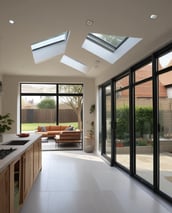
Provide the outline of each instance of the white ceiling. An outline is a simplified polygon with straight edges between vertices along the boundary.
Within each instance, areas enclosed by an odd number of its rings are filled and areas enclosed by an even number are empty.
[[[116,69],[120,67],[122,71],[145,57],[157,49],[171,40],[172,36],[172,26],[171,22],[172,18],[172,0],[84,0],[65,0],[61,1],[55,0],[0,0],[0,74],[21,75],[54,76],[77,76],[96,77],[112,69]],[[85,50],[81,47],[85,38],[89,32],[143,38],[143,40],[114,64],[110,64]],[[70,35],[65,54],[85,64],[89,67],[89,71],[85,74],[60,63],[61,55],[40,64],[34,64],[31,48],[32,43],[44,40],[57,35],[65,31],[70,31]],[[89,19],[94,20],[94,24],[90,27],[85,23]],[[152,20],[148,17],[152,14],[158,14],[157,20]],[[12,25],[8,23],[9,18],[15,20],[15,24]]]

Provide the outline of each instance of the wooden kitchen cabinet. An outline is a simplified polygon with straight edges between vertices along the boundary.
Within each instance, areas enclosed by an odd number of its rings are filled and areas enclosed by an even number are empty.
[[[42,165],[42,161],[41,146],[41,140],[39,139],[36,141],[35,141],[33,145],[24,153],[22,157],[23,161],[23,195],[23,199],[25,199],[29,192],[33,184],[33,183],[37,177],[41,169]]]
[[[8,166],[6,169],[5,169],[1,172],[0,173],[0,212],[3,213],[9,213],[10,211],[10,171]]]
[[[33,158],[34,162],[33,167],[34,165],[33,175],[33,179],[35,180],[39,173],[41,169],[42,165],[42,158],[41,145],[41,141],[39,138],[33,145]]]
[[[21,207],[24,202],[25,199],[28,195],[32,187],[32,186],[42,167],[42,162],[41,141],[39,136],[29,147],[28,147],[20,154],[15,156],[6,167],[2,168],[0,172],[0,213],[19,213]]]
[[[14,161],[10,164],[10,213],[15,213],[19,212],[21,204],[22,204],[22,181],[21,176],[22,178],[21,163],[21,159],[20,157]]]
[[[23,155],[22,158],[22,168],[23,178],[22,176],[23,182],[23,200],[25,199],[29,192],[32,186],[33,182],[33,172],[34,168],[33,164],[34,166],[33,157],[33,145],[30,147],[29,147]]]
[[[40,138],[37,142],[38,142],[38,174],[42,169],[42,143]]]

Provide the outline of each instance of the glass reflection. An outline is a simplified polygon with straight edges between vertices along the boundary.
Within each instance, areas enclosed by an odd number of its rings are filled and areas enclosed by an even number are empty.
[[[130,161],[130,142],[129,123],[129,90],[127,89],[125,90],[121,90],[119,93],[119,90],[116,94],[116,161],[125,167],[129,169]]]
[[[160,181],[159,186],[160,184],[160,190],[171,197],[172,197],[172,87],[170,86],[167,87],[167,83],[169,86],[169,82],[170,80],[172,86],[172,80],[171,80],[172,72],[171,70],[170,72],[159,75],[159,95],[160,93],[159,97],[159,121],[160,131],[159,135],[160,151]]]
[[[106,92],[106,139],[105,143],[106,155],[111,158],[111,87],[109,86],[107,86],[105,90]]]
[[[152,95],[152,81],[147,81],[147,82],[140,84],[139,85],[135,87],[135,126],[136,148],[136,174],[140,176],[140,177],[153,184],[153,116]]]

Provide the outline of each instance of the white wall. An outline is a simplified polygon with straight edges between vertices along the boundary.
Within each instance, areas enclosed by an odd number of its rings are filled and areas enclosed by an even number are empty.
[[[18,76],[4,75],[3,77],[3,81],[2,108],[2,112],[3,114],[8,113],[10,113],[12,118],[15,121],[10,132],[11,133],[17,133],[19,130],[19,124],[20,120],[19,115],[19,83],[33,83],[31,82],[40,83],[83,83],[84,85],[84,91],[83,93],[84,97],[84,101],[83,118],[84,128],[83,130],[85,134],[90,127],[90,123],[93,118],[92,119],[92,115],[89,114],[89,109],[92,104],[96,104],[95,91],[95,83],[94,79],[88,78],[65,77],[54,77],[24,76]]]

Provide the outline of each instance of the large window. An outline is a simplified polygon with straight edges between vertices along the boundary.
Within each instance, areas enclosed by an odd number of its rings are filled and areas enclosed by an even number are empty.
[[[83,85],[79,84],[27,84],[21,84],[21,132],[26,131],[32,132],[36,130],[38,126],[53,125],[59,124],[64,125],[71,125],[75,128],[82,129],[82,117],[83,97],[82,93]]]

